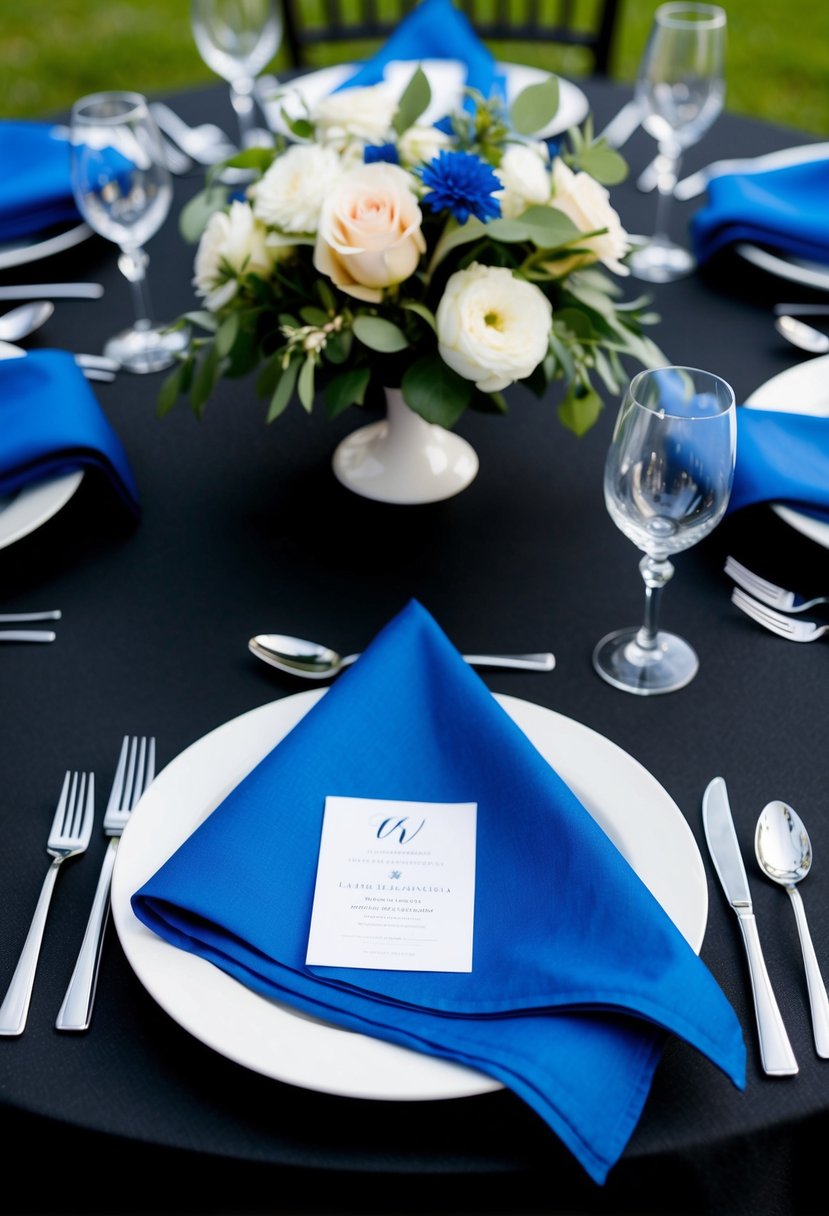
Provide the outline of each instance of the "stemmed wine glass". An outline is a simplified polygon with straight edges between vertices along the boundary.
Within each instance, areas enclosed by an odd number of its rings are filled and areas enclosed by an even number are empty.
[[[207,66],[230,84],[231,102],[236,113],[240,132],[240,146],[244,148],[257,143],[254,94],[256,78],[275,55],[282,41],[282,15],[274,0],[191,0],[191,25],[198,52]]]
[[[673,691],[689,683],[698,670],[698,658],[692,647],[680,637],[657,628],[658,610],[662,590],[675,572],[668,556],[693,546],[711,532],[724,516],[731,493],[736,453],[736,415],[733,389],[717,375],[690,367],[674,366],[641,371],[628,385],[618,414],[604,469],[605,504],[613,522],[644,554],[639,567],[645,586],[645,611],[643,625],[610,633],[597,644],[593,654],[594,667],[603,678],[616,687],[642,696]]]
[[[668,215],[685,148],[699,141],[722,111],[725,97],[724,62],[726,31],[726,11],[712,4],[688,3],[679,1],[657,7],[639,70],[635,92],[645,130],[657,140],[659,154],[656,161],[658,197],[655,234],[627,260],[633,274],[640,279],[655,282],[669,282],[694,270],[696,263],[691,252],[673,242],[668,235]]]
[[[161,227],[170,212],[173,190],[161,137],[144,96],[135,92],[113,91],[84,96],[73,104],[71,119],[71,175],[74,198],[81,214],[95,232],[120,246],[119,268],[132,286],[136,318],[134,325],[110,338],[103,351],[130,372],[143,373],[159,371],[171,365],[188,344],[185,330],[170,330],[153,323],[146,279],[148,257],[144,245]]]

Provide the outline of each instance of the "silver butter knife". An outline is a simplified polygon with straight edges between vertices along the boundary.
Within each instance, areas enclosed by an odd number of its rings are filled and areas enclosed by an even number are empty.
[[[104,293],[103,284],[91,283],[49,283],[25,285],[6,285],[0,286],[0,301],[14,300],[60,298],[83,299],[100,299]]]
[[[725,780],[717,776],[708,785],[703,796],[703,822],[706,839],[716,871],[730,905],[736,913],[745,944],[755,1008],[761,1058],[764,1071],[769,1075],[780,1076],[797,1074],[799,1070],[774,994],[762,952],[753,909],[752,899],[731,813]]]

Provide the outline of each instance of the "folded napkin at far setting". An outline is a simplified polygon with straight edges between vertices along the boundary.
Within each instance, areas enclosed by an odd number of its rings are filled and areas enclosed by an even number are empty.
[[[712,975],[607,835],[506,712],[422,605],[412,599],[377,635],[360,657],[131,898],[135,916],[166,942],[201,957],[260,994],[347,1029],[471,1067],[502,1082],[532,1108],[560,1138],[595,1182],[603,1183],[636,1126],[669,1032],[687,1040],[743,1089],[747,1053],[738,1019]],[[328,796],[477,804],[472,971],[389,970],[305,965],[325,802]]]
[[[774,252],[824,263],[829,262],[829,158],[756,173],[724,174],[713,177],[709,183],[707,203],[691,219],[691,239],[698,260],[703,264],[722,250],[741,242],[758,244]]]
[[[60,476],[76,470],[92,470],[106,481],[129,513],[136,518],[140,513],[139,496],[134,474],[120,439],[107,418],[73,356],[66,351],[43,349],[15,358],[0,360],[0,495],[11,494],[39,481]]]
[[[795,507],[821,519],[829,518],[829,418],[805,413],[740,406],[737,410],[737,442],[734,478],[727,514],[757,503],[772,502]]]
[[[2,120],[0,124],[0,241],[13,241],[35,236],[59,224],[82,221],[72,192],[69,142],[66,134],[52,124],[25,120]]]
[[[459,62],[466,67],[466,86],[478,91],[487,99],[494,94],[505,99],[506,93],[505,77],[497,69],[493,56],[480,40],[468,18],[449,0],[423,0],[420,4],[403,19],[395,31],[377,53],[360,66],[355,74],[341,84],[339,89],[377,85],[384,79],[384,70],[391,62],[444,59]]]

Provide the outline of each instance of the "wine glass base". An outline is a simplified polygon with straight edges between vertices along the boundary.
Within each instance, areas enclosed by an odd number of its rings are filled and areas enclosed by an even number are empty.
[[[656,282],[669,282],[688,275],[696,269],[697,263],[690,251],[665,239],[655,238],[644,243],[629,256],[627,263],[633,276],[643,281]]]
[[[112,337],[104,346],[104,355],[117,361],[123,370],[139,374],[143,374],[161,371],[173,365],[178,355],[186,351],[189,336],[186,329],[167,330],[159,325],[145,328],[129,328]]]
[[[620,630],[607,635],[596,646],[593,653],[593,665],[599,675],[616,688],[642,696],[653,695],[675,691],[684,687],[693,679],[699,669],[699,661],[696,653],[690,645],[677,635],[661,631],[656,634],[656,647],[645,649],[638,644],[639,627]]]

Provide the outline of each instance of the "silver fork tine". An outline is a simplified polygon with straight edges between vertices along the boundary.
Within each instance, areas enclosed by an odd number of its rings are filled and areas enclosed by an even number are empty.
[[[94,810],[94,774],[67,771],[47,843],[47,852],[53,859],[44,879],[31,924],[13,976],[0,1010],[0,1035],[20,1035],[25,1028],[35,975],[49,907],[58,869],[65,859],[85,851],[90,840]]]
[[[819,626],[811,621],[796,619],[778,612],[754,599],[739,588],[735,588],[732,593],[732,602],[746,614],[775,634],[797,642],[811,642],[823,636],[829,629],[829,625]]]
[[[724,571],[742,588],[757,599],[771,607],[788,612],[800,613],[818,605],[829,603],[829,596],[820,596],[808,599],[794,591],[788,590],[758,576],[729,555],[726,560]]]
[[[103,821],[103,829],[109,840],[81,947],[56,1023],[57,1030],[80,1031],[88,1029],[91,1021],[104,936],[110,909],[110,886],[118,842],[132,810],[155,776],[155,738],[124,736]]]

